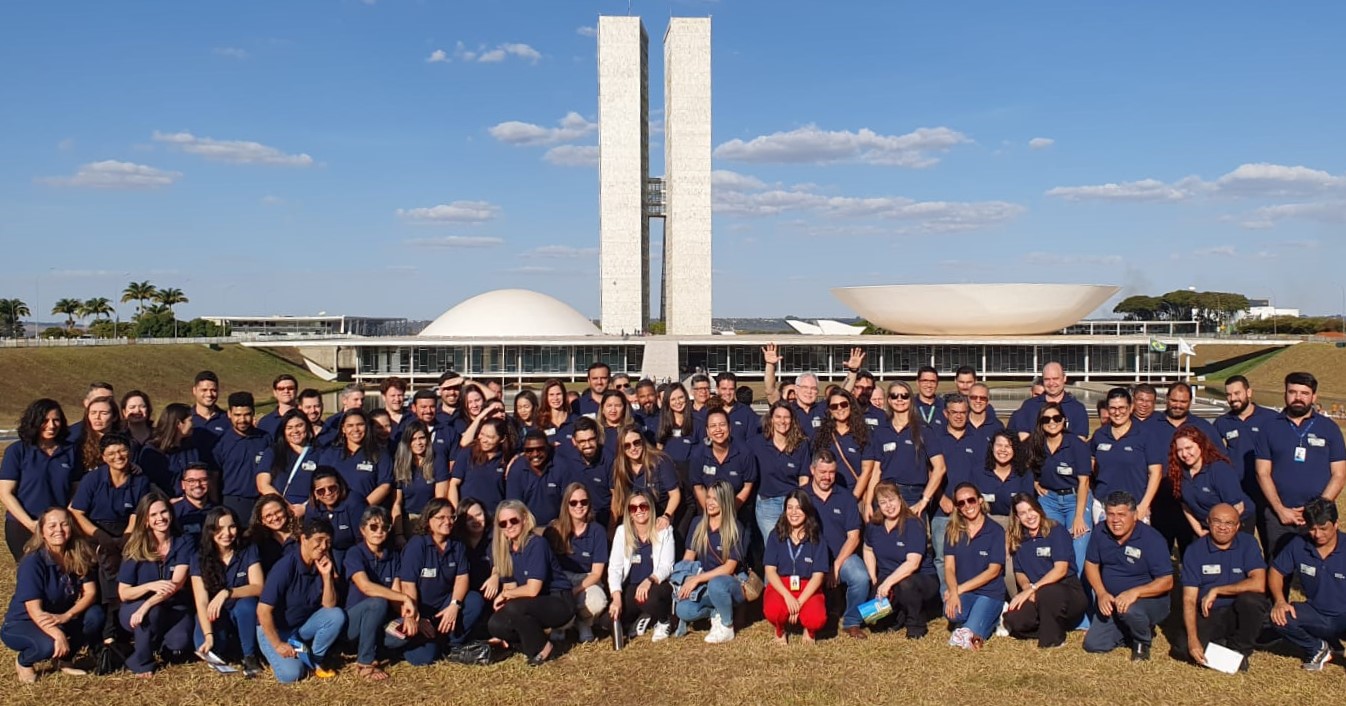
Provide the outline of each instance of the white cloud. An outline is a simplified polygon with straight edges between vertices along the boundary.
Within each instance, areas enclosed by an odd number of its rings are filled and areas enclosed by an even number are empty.
[[[543,160],[559,166],[572,166],[589,167],[598,166],[599,148],[594,145],[561,145],[549,149],[543,156]]]
[[[1031,149],[1036,150],[1046,149],[1054,144],[1055,140],[1051,138],[1041,137],[1036,137],[1029,140],[1028,145]]]
[[[1124,264],[1124,258],[1118,255],[1094,255],[1072,254],[1049,252],[1030,252],[1021,257],[1022,262],[1030,265],[1045,266],[1075,266],[1079,265],[1112,266]]]
[[[245,49],[234,47],[217,47],[212,50],[215,55],[232,59],[243,60],[249,58],[249,52]]]
[[[479,45],[476,50],[469,50],[461,40],[455,43],[453,57],[463,62],[488,63],[498,63],[512,56],[528,61],[535,65],[543,56],[535,49],[526,43],[502,43],[492,49],[488,49],[483,45]]]
[[[477,236],[444,236],[432,238],[407,239],[406,244],[418,247],[441,248],[490,248],[503,244],[503,239],[497,237]]]
[[[1346,177],[1333,175],[1327,172],[1302,166],[1289,166],[1265,163],[1249,163],[1240,166],[1216,180],[1215,184],[1221,193],[1255,196],[1278,196],[1312,194],[1346,187]]]
[[[81,187],[111,189],[140,189],[155,188],[172,185],[183,176],[180,172],[163,170],[145,165],[113,160],[106,160],[81,165],[74,175],[66,177],[51,177],[40,179],[41,182],[56,186]]]
[[[182,151],[201,156],[209,160],[238,164],[249,164],[273,166],[308,167],[314,164],[313,158],[307,154],[287,154],[276,148],[252,141],[232,140],[218,140],[206,137],[198,137],[188,132],[164,133],[156,131],[152,134],[154,141],[168,144]]]
[[[446,223],[481,223],[495,218],[500,213],[500,207],[489,202],[460,200],[434,206],[409,209],[397,209],[396,214],[404,219],[423,222]]]
[[[1137,181],[1096,185],[1052,188],[1046,192],[1046,196],[1057,197],[1072,201],[1097,200],[1122,201],[1178,201],[1188,199],[1196,193],[1198,184],[1190,179],[1171,184],[1153,179],[1145,179]]]
[[[712,189],[731,191],[749,191],[765,189],[767,185],[761,180],[753,176],[739,173],[729,170],[713,170],[711,176]]]
[[[1303,166],[1290,166],[1267,163],[1246,163],[1212,181],[1206,181],[1193,175],[1169,184],[1153,178],[1136,181],[1084,186],[1056,187],[1047,191],[1046,195],[1072,200],[1154,201],[1180,201],[1203,195],[1237,198],[1272,198],[1292,196],[1312,196],[1346,192],[1346,177]],[[1256,223],[1247,227],[1267,227]]]
[[[523,253],[523,257],[554,259],[572,259],[597,257],[598,248],[579,248],[563,245],[547,245],[532,249]]]
[[[1328,201],[1280,204],[1256,209],[1242,219],[1241,224],[1244,228],[1255,229],[1271,228],[1278,222],[1284,220],[1306,220],[1314,222],[1330,224],[1346,224],[1346,200],[1330,200]]]
[[[946,127],[920,128],[902,135],[881,135],[867,128],[856,131],[825,131],[811,124],[794,130],[756,137],[749,141],[736,139],[720,144],[714,151],[714,156],[719,159],[758,163],[806,163],[819,164],[854,162],[920,168],[937,164],[938,158],[931,153],[946,151],[956,145],[972,141],[966,135]]]
[[[558,121],[558,126],[553,128],[545,127],[535,124],[518,121],[508,121],[500,123],[488,129],[489,135],[504,143],[524,146],[553,144],[572,141],[586,136],[598,130],[598,124],[589,121],[576,112],[571,111]]]
[[[1237,256],[1238,252],[1236,247],[1231,245],[1221,245],[1194,250],[1192,256],[1203,257],[1215,256],[1232,257]]]
[[[426,63],[448,63],[451,61],[445,51],[441,49],[436,49],[426,58]]]
[[[593,26],[581,26],[576,29],[576,33],[581,36],[588,37],[597,37],[597,29]]]

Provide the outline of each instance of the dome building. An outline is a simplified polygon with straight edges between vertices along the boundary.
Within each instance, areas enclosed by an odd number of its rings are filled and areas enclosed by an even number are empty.
[[[443,313],[417,335],[422,338],[564,337],[601,335],[599,328],[582,314],[567,304],[550,296],[526,289],[500,289],[486,292],[467,299]]]

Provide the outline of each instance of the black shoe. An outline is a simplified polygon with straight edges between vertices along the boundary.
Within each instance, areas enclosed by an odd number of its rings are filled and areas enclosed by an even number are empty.
[[[906,639],[911,640],[916,640],[923,639],[928,633],[928,629],[913,629],[909,627],[906,631]]]
[[[549,661],[555,655],[556,651],[555,647],[551,645],[551,648],[546,647],[536,655],[532,656],[527,659],[527,665],[534,667],[540,666]]]
[[[1244,655],[1237,670],[1241,673],[1245,673],[1249,672],[1250,666],[1250,656]]]
[[[1149,661],[1151,652],[1150,645],[1145,643],[1136,643],[1132,648],[1130,661],[1134,662]]]
[[[243,656],[242,663],[244,676],[249,679],[254,678],[261,673],[261,666],[258,658],[254,655]]]

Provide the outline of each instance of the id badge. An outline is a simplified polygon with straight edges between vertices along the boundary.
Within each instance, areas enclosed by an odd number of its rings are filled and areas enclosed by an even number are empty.
[[[801,590],[801,586],[800,577],[796,575],[789,576],[789,589],[793,592]]]
[[[1307,452],[1305,446],[1299,446],[1295,448],[1294,457],[1294,461],[1300,463],[1306,462]]]

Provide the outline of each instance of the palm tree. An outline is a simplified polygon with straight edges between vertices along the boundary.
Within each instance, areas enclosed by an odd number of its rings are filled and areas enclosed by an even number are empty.
[[[142,313],[147,315],[156,316],[166,314],[170,314],[171,312],[170,308],[162,304],[155,303],[145,307]]]
[[[22,317],[31,316],[31,312],[27,304],[19,299],[0,299],[0,336],[7,337],[19,337],[23,335]]]
[[[71,298],[62,298],[56,302],[51,311],[52,314],[66,315],[67,319],[66,327],[68,331],[73,331],[77,315],[82,316],[81,311],[84,305],[80,300]]]
[[[81,317],[86,316],[92,316],[95,321],[106,318],[115,311],[109,299],[104,297],[98,297],[87,300],[83,303],[79,312]]]
[[[154,299],[158,291],[156,287],[149,281],[132,282],[122,291],[121,303],[127,303],[133,301],[137,302],[136,314],[137,318],[143,311],[145,301]]]
[[[153,298],[157,302],[167,307],[171,313],[175,305],[189,302],[189,300],[179,288],[165,288],[163,289],[158,289]]]

